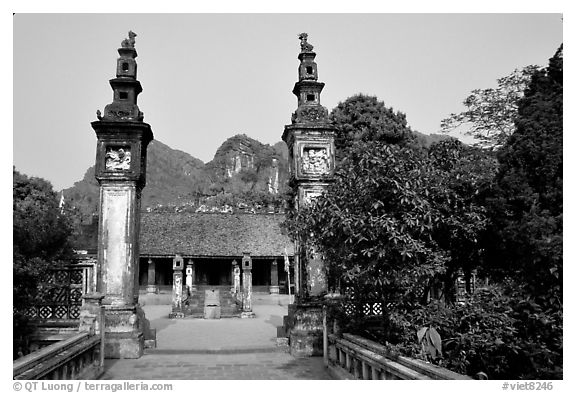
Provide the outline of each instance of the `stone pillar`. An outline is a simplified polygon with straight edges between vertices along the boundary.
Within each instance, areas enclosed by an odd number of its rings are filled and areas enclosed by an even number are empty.
[[[105,106],[103,115],[98,109],[96,113],[98,120],[91,123],[97,137],[97,149],[95,169],[95,176],[100,185],[100,199],[98,241],[98,268],[97,291],[104,295],[103,304],[105,308],[105,357],[110,358],[138,358],[143,354],[145,315],[138,305],[140,206],[141,192],[145,185],[147,147],[153,136],[150,125],[143,122],[143,114],[137,106],[137,96],[142,90],[141,84],[136,78],[136,64],[135,35],[131,31],[118,50],[120,56],[117,61],[116,78],[109,81],[113,91],[113,102]]]
[[[105,296],[97,292],[94,292],[83,295],[83,304],[80,311],[79,320],[80,318],[79,332],[87,332],[91,335],[99,335],[101,340],[98,352],[98,367],[103,371],[106,349],[105,344],[106,344],[104,327],[105,323],[105,309],[101,302]]]
[[[245,252],[242,260],[243,284],[242,309],[241,318],[252,318],[255,316],[252,310],[252,275],[251,271],[252,267],[252,260],[249,252]]]
[[[146,291],[149,294],[157,294],[158,292],[158,288],[155,283],[156,279],[155,261],[152,258],[148,259],[148,280],[147,284]]]
[[[196,289],[193,283],[194,283],[194,266],[192,261],[190,261],[186,268],[186,284],[187,290],[189,294],[192,294]]]
[[[241,281],[240,274],[240,268],[234,260],[235,265],[234,266],[234,285],[233,283],[234,288],[234,292],[236,295],[236,300],[241,301],[242,292],[241,291],[240,285]]]
[[[92,334],[99,334],[101,331],[101,315],[103,314],[104,310],[102,306],[103,295],[97,292],[87,294],[83,295],[83,304],[81,308],[79,317],[80,321],[79,330],[81,332],[88,332]]]
[[[328,110],[320,104],[324,83],[318,81],[318,72],[315,60],[316,55],[311,44],[307,42],[308,35],[302,32],[299,36],[301,51],[298,56],[300,63],[298,70],[299,78],[292,91],[297,97],[298,107],[292,115],[291,124],[285,126],[282,138],[287,144],[289,153],[290,175],[289,184],[295,195],[293,206],[296,210],[313,203],[315,198],[322,194],[331,182],[335,168],[334,147],[335,126],[328,117]],[[323,351],[322,333],[323,329],[323,310],[324,296],[327,292],[327,282],[322,255],[316,252],[315,245],[309,242],[295,241],[294,266],[296,303],[289,306],[289,314],[284,327],[290,338],[290,351],[293,356],[321,356]]]
[[[238,289],[236,286],[235,281],[235,270],[237,266],[237,264],[236,260],[233,260],[231,264],[231,285],[230,292],[234,295],[237,293]]]
[[[173,279],[172,302],[172,311],[169,315],[169,318],[184,318],[183,305],[183,264],[183,259],[180,255],[176,255],[173,260]]]
[[[271,268],[271,277],[270,294],[279,294],[278,277],[278,266],[277,261],[276,259],[272,261]]]

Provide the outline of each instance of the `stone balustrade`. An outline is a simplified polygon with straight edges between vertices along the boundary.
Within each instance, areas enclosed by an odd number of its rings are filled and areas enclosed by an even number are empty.
[[[88,332],[82,332],[71,337],[36,351],[13,362],[13,379],[36,380],[40,379],[55,380],[96,379],[103,373],[103,354],[101,348],[102,337]]]
[[[449,370],[422,361],[401,356],[391,356],[384,346],[367,339],[350,334],[344,333],[341,338],[333,334],[328,334],[328,367],[332,375],[338,379],[387,380],[441,380],[470,379],[470,377],[455,373]]]

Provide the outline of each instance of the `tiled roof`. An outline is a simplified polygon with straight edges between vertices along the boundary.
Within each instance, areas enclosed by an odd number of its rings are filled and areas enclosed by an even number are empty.
[[[281,233],[280,225],[285,219],[284,214],[231,214],[209,213],[146,213],[142,212],[141,217],[140,240],[140,255],[173,255],[177,253],[187,256],[202,256],[215,257],[234,256],[241,257],[245,250],[255,257],[274,256],[282,256],[286,247],[289,256],[293,256],[293,245],[288,236]]]

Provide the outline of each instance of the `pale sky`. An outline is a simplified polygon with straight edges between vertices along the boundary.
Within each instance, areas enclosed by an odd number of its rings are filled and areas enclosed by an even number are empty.
[[[56,190],[73,186],[95,162],[96,136],[89,123],[96,120],[96,112],[112,101],[112,91],[107,80],[115,77],[117,49],[129,30],[136,32],[138,77],[143,87],[138,103],[157,140],[207,162],[226,139],[240,132],[269,145],[278,142],[296,107],[296,98],[291,92],[297,76],[299,46],[298,33],[307,32],[317,54],[319,80],[326,83],[320,102],[330,110],[348,97],[357,93],[375,95],[388,106],[405,113],[412,129],[428,134],[438,132],[440,121],[451,113],[463,110],[462,101],[472,89],[496,87],[496,79],[529,64],[545,66],[563,40],[562,14],[371,14],[16,14],[13,19],[13,163],[19,172],[48,179]]]

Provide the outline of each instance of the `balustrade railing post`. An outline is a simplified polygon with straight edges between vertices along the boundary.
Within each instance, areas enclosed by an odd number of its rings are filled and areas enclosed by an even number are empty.
[[[325,304],[323,307],[323,354],[324,364],[327,368],[329,364],[328,353],[328,342],[327,321],[327,307]]]
[[[352,361],[350,354],[347,352],[345,352],[345,367],[347,371],[350,371],[351,369],[351,359]]]
[[[103,370],[104,366],[105,352],[105,310],[104,306],[100,306],[100,340],[99,363],[99,367]]]
[[[366,362],[362,362],[362,379],[364,380],[368,380],[370,379],[369,366]]]
[[[374,380],[378,380],[379,378],[379,373],[377,368],[373,366],[371,368],[371,375],[372,373],[371,379]]]

